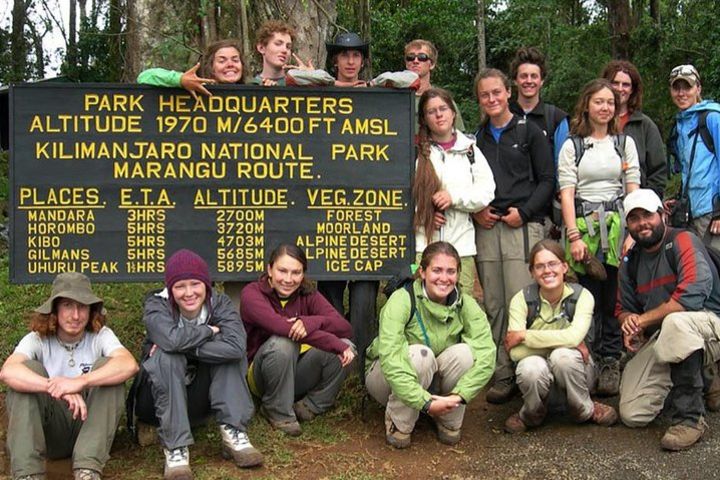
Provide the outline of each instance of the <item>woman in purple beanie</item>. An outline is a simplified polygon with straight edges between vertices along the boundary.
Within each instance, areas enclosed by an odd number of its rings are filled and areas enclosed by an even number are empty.
[[[246,335],[238,313],[227,296],[212,289],[207,263],[198,254],[183,248],[175,253],[166,262],[165,289],[148,295],[145,302],[143,318],[148,333],[144,344],[141,376],[146,377],[137,383],[134,413],[142,422],[158,425],[158,434],[163,445],[165,457],[164,479],[191,479],[188,446],[194,443],[190,426],[202,422],[210,413],[214,413],[221,432],[223,457],[232,459],[240,467],[251,467],[262,463],[262,454],[252,446],[247,435],[247,426],[253,414],[253,405],[245,378],[247,370]]]

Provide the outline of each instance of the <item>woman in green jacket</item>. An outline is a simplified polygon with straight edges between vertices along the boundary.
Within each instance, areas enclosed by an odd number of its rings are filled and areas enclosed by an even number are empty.
[[[387,442],[398,449],[410,446],[412,432],[421,411],[435,419],[439,441],[452,446],[459,442],[465,407],[487,383],[494,371],[496,350],[485,314],[470,295],[460,293],[457,287],[461,264],[460,256],[454,247],[446,242],[435,242],[425,247],[416,278],[412,284],[398,290],[392,294],[380,313],[379,334],[368,348],[366,364],[366,386],[371,396],[386,407],[385,420]]]

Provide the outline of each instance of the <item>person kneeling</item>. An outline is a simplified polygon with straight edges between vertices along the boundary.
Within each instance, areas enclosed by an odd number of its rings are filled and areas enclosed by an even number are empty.
[[[5,362],[0,373],[0,380],[9,387],[6,398],[8,414],[7,448],[9,452],[13,479],[45,479],[45,458],[65,458],[71,456],[75,480],[100,480],[123,408],[124,382],[137,372],[138,366],[134,358],[105,324],[103,301],[92,292],[89,279],[83,273],[60,273],[54,280],[50,298],[36,309],[31,319],[31,332],[25,336]]]
[[[369,394],[385,407],[386,442],[397,448],[407,448],[411,442],[411,434],[421,411],[435,418],[439,441],[452,446],[460,441],[465,407],[487,383],[494,371],[496,350],[485,314],[470,295],[460,293],[457,287],[461,264],[461,259],[456,249],[448,242],[436,242],[428,245],[423,252],[419,268],[419,278],[392,294],[380,313],[379,334],[368,348],[365,379]]]
[[[241,293],[241,313],[248,332],[248,356],[251,362],[248,379],[252,392],[262,398],[260,412],[272,426],[291,436],[299,436],[302,432],[298,421],[310,421],[333,406],[349,367],[356,355],[355,348],[350,339],[353,330],[350,325],[312,285],[305,275],[308,260],[302,249],[292,244],[282,244],[271,252],[266,272],[259,280],[247,286]]]
[[[190,425],[202,423],[212,409],[220,427],[223,457],[232,458],[238,467],[250,467],[262,464],[262,454],[252,446],[247,435],[247,426],[253,414],[253,405],[245,378],[247,368],[245,331],[238,314],[228,296],[212,290],[208,266],[202,258],[190,250],[182,249],[173,254],[166,263],[165,280],[166,289],[148,296],[145,302],[143,318],[147,330],[142,367],[149,381],[139,383],[135,411],[138,419],[146,423],[159,425],[158,434],[164,447],[165,461],[164,479],[192,479],[188,446],[194,443]]]
[[[524,402],[520,412],[512,415],[505,421],[505,431],[509,433],[519,433],[542,423],[549,409],[567,411],[577,423],[589,421],[608,427],[617,421],[617,413],[613,407],[591,400],[590,391],[596,380],[595,369],[584,340],[591,325],[594,303],[593,295],[579,284],[566,284],[564,277],[568,270],[564,252],[558,243],[551,240],[542,240],[533,247],[529,255],[529,271],[535,282],[519,292],[512,298],[509,308],[509,326],[504,344],[512,360],[517,362],[516,372],[517,380]]]

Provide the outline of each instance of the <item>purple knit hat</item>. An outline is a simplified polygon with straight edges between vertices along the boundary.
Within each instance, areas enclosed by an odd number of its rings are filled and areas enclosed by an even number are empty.
[[[194,252],[187,249],[181,249],[176,252],[167,260],[165,270],[165,284],[168,290],[171,303],[175,306],[174,298],[172,294],[172,288],[175,283],[182,280],[193,279],[202,281],[206,286],[207,291],[206,298],[206,302],[208,306],[212,292],[211,280],[208,266],[204,259]]]

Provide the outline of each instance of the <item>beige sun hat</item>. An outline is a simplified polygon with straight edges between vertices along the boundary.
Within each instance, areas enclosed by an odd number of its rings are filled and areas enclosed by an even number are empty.
[[[57,275],[53,282],[51,294],[50,298],[34,310],[42,314],[49,314],[52,312],[53,302],[58,298],[68,298],[86,305],[92,305],[99,304],[104,314],[104,308],[102,308],[103,300],[95,295],[92,290],[90,281],[86,275],[76,272],[68,272]]]

